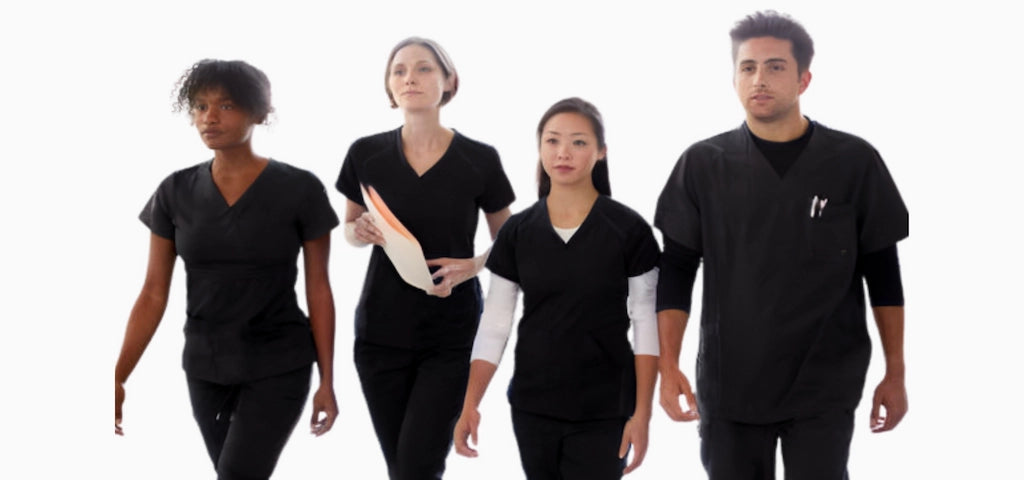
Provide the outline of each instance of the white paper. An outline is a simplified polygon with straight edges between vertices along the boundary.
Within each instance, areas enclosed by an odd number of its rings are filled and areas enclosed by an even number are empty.
[[[407,236],[392,226],[391,221],[401,225],[397,218],[391,213],[381,198],[380,201],[384,206],[385,213],[379,210],[370,196],[365,187],[361,186],[363,200],[377,227],[381,231],[385,241],[383,248],[403,280],[409,284],[427,292],[433,288],[434,284],[419,242],[411,235]],[[391,216],[390,220],[384,216]]]

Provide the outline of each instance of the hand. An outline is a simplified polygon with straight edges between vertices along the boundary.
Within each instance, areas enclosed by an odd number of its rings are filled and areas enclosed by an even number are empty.
[[[355,237],[359,242],[383,246],[385,245],[385,240],[380,229],[376,226],[372,215],[368,212],[364,212],[352,222],[354,224],[353,233]]]
[[[633,459],[623,471],[623,474],[629,474],[641,465],[645,457],[648,444],[649,418],[645,419],[641,419],[634,416],[625,425],[619,451],[619,458],[625,458],[629,451],[631,444],[633,448]]]
[[[900,378],[886,376],[875,389],[870,420],[870,427],[873,432],[878,433],[892,430],[897,426],[908,411],[908,400],[904,380]],[[884,415],[880,410],[884,406]]]
[[[660,404],[665,411],[672,420],[686,422],[700,419],[696,400],[689,382],[685,375],[675,366],[662,368],[660,384]],[[680,394],[685,396],[689,409],[683,412],[679,399]]]
[[[477,436],[477,432],[481,417],[477,409],[463,410],[463,411],[454,428],[453,433],[455,449],[457,454],[472,458],[478,457],[478,452],[469,446],[466,438],[471,438],[473,445],[478,445]]]
[[[122,418],[122,407],[125,397],[125,391],[123,385],[115,380],[115,434],[123,436],[123,430],[121,426]]]
[[[478,270],[476,262],[473,258],[460,259],[444,257],[428,260],[427,265],[431,267],[441,267],[432,274],[433,279],[441,278],[443,280],[436,284],[428,293],[442,298],[447,297],[451,294],[454,287],[463,282],[476,276]]]
[[[315,393],[313,399],[313,412],[310,423],[311,429],[311,433],[316,436],[320,436],[329,431],[332,427],[338,415],[339,411],[333,388],[321,385]]]

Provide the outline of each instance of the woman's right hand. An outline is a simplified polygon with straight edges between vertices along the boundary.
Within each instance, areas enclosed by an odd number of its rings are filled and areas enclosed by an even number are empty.
[[[467,440],[471,438],[473,445],[477,445],[477,432],[480,421],[480,415],[478,410],[474,408],[472,409],[464,409],[454,428],[453,433],[455,449],[457,454],[472,458],[478,457],[478,452],[474,449],[470,447]]]
[[[123,385],[115,381],[115,435],[123,435],[123,430],[121,426],[122,416],[122,406],[125,397],[125,393]]]
[[[362,244],[371,244],[383,246],[385,244],[385,240],[380,230],[375,224],[372,215],[368,212],[364,212],[351,222],[351,235],[356,241]]]

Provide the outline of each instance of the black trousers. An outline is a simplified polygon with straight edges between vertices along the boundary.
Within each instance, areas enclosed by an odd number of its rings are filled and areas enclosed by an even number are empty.
[[[847,465],[854,424],[854,410],[837,410],[810,417],[794,419],[770,424],[745,424],[704,415],[700,420],[701,450],[701,459],[710,480],[773,480],[775,476],[776,447],[780,442],[786,480],[848,480]]]
[[[626,465],[626,458],[619,459],[618,455],[626,418],[571,422],[512,409],[512,421],[523,467],[527,480],[586,480],[621,479]]]
[[[188,384],[193,412],[219,480],[246,480],[269,479],[288,439],[301,416],[310,387],[311,366],[280,375],[236,385],[223,385],[189,377]]]
[[[377,437],[387,465],[389,478],[393,480],[441,479],[446,466],[446,459],[452,444],[452,431],[462,407],[468,378],[471,348],[410,350],[370,344],[356,339],[354,351],[355,364]]]

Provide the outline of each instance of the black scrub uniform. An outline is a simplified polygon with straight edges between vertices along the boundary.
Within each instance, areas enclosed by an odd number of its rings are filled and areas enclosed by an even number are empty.
[[[512,216],[501,229],[486,264],[491,272],[518,284],[523,292],[523,315],[518,328],[514,371],[508,393],[523,466],[528,478],[584,478],[588,479],[621,478],[625,460],[617,457],[624,424],[634,412],[636,395],[635,357],[628,339],[630,320],[627,311],[628,279],[654,269],[660,254],[651,228],[638,213],[602,194],[578,229],[566,243],[552,227],[544,197],[524,211]],[[574,443],[590,437],[584,445]]]
[[[712,419],[761,425],[848,412],[839,422],[852,430],[852,413],[861,398],[871,347],[866,325],[863,283],[856,269],[857,257],[893,246],[908,235],[908,213],[896,187],[877,151],[862,139],[812,122],[810,139],[798,158],[781,177],[757,148],[747,125],[692,145],[680,158],[658,201],[654,223],[666,237],[704,256],[704,285],[696,384],[703,425]],[[849,435],[836,439],[848,450]]]
[[[326,235],[340,223],[327,198],[324,186],[312,173],[271,159],[256,179],[235,204],[228,206],[211,177],[212,160],[171,174],[160,185],[139,216],[155,235],[173,240],[177,253],[185,263],[187,287],[187,314],[183,366],[188,379],[193,412],[220,478],[268,478],[302,411],[309,390],[311,365],[317,356],[308,317],[298,305],[295,292],[298,256],[303,242]]]
[[[355,362],[372,420],[392,479],[441,478],[452,441],[452,429],[461,409],[468,377],[469,358],[482,307],[480,287],[477,278],[458,284],[448,298],[433,297],[403,281],[382,248],[374,245],[355,317]],[[403,156],[400,128],[354,141],[344,161],[335,187],[350,200],[365,207],[359,185],[372,186],[404,226],[417,238],[427,259],[442,257],[473,258],[479,211],[491,214],[506,208],[515,198],[495,148],[455,133],[448,149],[436,163],[420,177]]]

